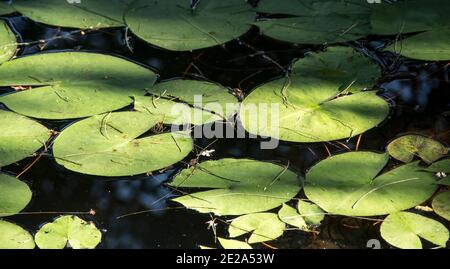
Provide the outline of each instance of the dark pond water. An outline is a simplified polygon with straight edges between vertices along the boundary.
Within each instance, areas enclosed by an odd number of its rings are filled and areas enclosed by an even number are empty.
[[[18,174],[34,163],[20,178],[30,184],[34,194],[33,201],[26,209],[24,214],[7,218],[34,232],[43,224],[50,221],[60,213],[97,211],[95,216],[87,214],[81,215],[84,219],[95,221],[104,232],[104,238],[100,248],[195,248],[201,245],[215,246],[213,231],[207,229],[207,221],[211,220],[210,216],[183,209],[168,199],[179,194],[164,185],[184,164],[159,174],[111,179],[80,175],[58,166],[50,156],[44,156],[40,159],[30,158],[5,168],[7,172]],[[249,93],[255,86],[282,76],[284,72],[279,66],[288,69],[291,62],[308,52],[323,50],[323,46],[311,46],[295,45],[274,40],[260,35],[257,29],[253,29],[242,37],[223,46],[183,53],[166,51],[152,46],[140,40],[124,29],[111,29],[87,32],[51,27],[36,23],[17,14],[4,17],[18,35],[22,44],[17,56],[24,56],[43,52],[67,50],[88,51],[118,55],[137,62],[156,71],[162,80],[180,77],[204,78],[241,91],[245,94]],[[393,39],[371,38],[341,45],[355,47],[381,65],[385,74],[379,82],[380,94],[392,103],[392,112],[388,120],[375,129],[363,134],[359,149],[384,151],[387,142],[402,134],[411,132],[426,134],[450,145],[450,68],[448,63],[410,61],[380,50]],[[356,148],[357,138],[324,144],[297,144],[281,142],[276,150],[261,150],[257,139],[223,139],[219,140],[197,139],[195,144],[201,148],[208,147],[215,150],[212,158],[237,157],[288,162],[302,175],[315,163],[329,155]],[[289,231],[280,239],[269,244],[274,247],[283,248],[365,248],[367,240],[379,237],[379,226],[372,221],[328,216],[318,236],[297,231]],[[41,123],[60,132],[70,121],[45,121]],[[226,226],[219,222],[218,234],[224,236]],[[0,88],[0,94],[7,93],[12,89]],[[145,213],[123,216],[131,213],[145,211]],[[185,162],[196,156],[192,155]]]

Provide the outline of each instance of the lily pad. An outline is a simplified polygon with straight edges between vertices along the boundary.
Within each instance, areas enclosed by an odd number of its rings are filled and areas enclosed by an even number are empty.
[[[79,28],[84,29],[93,28],[118,27],[125,25],[123,20],[124,14],[128,6],[133,0],[90,0],[72,1],[50,0],[13,0],[13,7],[25,16],[35,21],[46,24],[63,27]]]
[[[78,122],[65,129],[54,142],[53,153],[57,162],[70,170],[85,174],[110,177],[117,176],[128,176],[150,172],[164,168],[180,161],[190,153],[193,147],[193,142],[189,134],[183,133],[165,133],[141,137],[161,121],[161,118],[150,116],[146,113],[136,112],[118,112],[94,116]]]
[[[61,119],[80,118],[116,110],[132,104],[131,96],[144,95],[144,89],[152,86],[156,80],[156,75],[150,70],[120,58],[96,53],[72,52],[53,53],[39,54],[21,58],[0,65],[0,86],[32,86],[32,89],[21,91],[0,97],[0,102],[15,112],[35,118],[50,119]]]
[[[231,239],[227,239],[221,238],[219,236],[218,240],[221,245],[224,249],[252,249],[252,247],[248,244],[244,242],[236,240]]]
[[[148,42],[166,49],[180,51],[193,50],[222,44],[239,37],[249,30],[256,15],[245,1],[239,0],[230,0],[226,1],[216,0],[202,0],[197,4],[195,9],[191,9],[189,1],[179,0],[138,0],[133,3],[132,9],[126,15],[126,21],[131,30],[138,36]]]
[[[15,55],[17,47],[16,37],[7,24],[2,20],[0,20],[0,64],[10,59]]]
[[[50,131],[39,123],[18,114],[2,110],[0,110],[0,129],[2,130],[0,133],[0,167],[3,167],[30,156],[36,151],[44,145],[50,136]]]
[[[295,173],[282,166],[270,163],[244,159],[223,159],[216,161],[207,161],[183,170],[174,180],[170,185],[177,188],[200,188],[213,189],[186,195],[172,200],[182,204],[187,207],[203,213],[211,212],[217,215],[240,215],[259,212],[263,212],[277,207],[290,200],[301,190],[300,181]]]
[[[297,209],[300,214],[304,219],[308,227],[312,227],[319,226],[323,220],[326,214],[320,207],[315,204],[303,201],[299,201],[297,205]]]
[[[413,161],[414,157],[418,156],[427,163],[432,163],[446,155],[449,151],[449,149],[437,141],[420,135],[406,135],[398,138],[394,140],[388,145],[387,150],[390,155],[396,159],[403,162],[407,163]]]
[[[284,203],[278,214],[279,219],[285,223],[298,228],[304,231],[308,230],[308,226],[306,223],[305,219],[299,213],[296,209],[292,207],[285,204]]]
[[[30,233],[21,227],[15,224],[6,221],[0,220],[0,249],[34,249],[35,247],[34,239]]]
[[[10,216],[18,213],[26,207],[30,201],[32,197],[32,193],[28,185],[21,181],[11,176],[0,173],[0,217]]]
[[[94,249],[101,242],[102,234],[93,223],[89,223],[75,216],[68,215],[57,218],[54,222],[46,224],[35,234],[35,241],[38,247],[42,249],[63,249],[68,246],[74,249]]]
[[[429,166],[426,170],[429,171],[437,173],[441,172],[444,173],[450,173],[450,158],[446,158],[448,159],[445,159],[435,162]]]
[[[15,11],[10,4],[4,2],[0,2],[0,15],[4,15],[15,12]]]
[[[370,23],[370,19],[371,6],[361,1],[337,1],[333,0],[323,1],[302,0],[298,1],[290,1],[264,0],[258,6],[258,11],[266,13],[290,15],[296,17],[270,19],[262,20],[255,23],[265,35],[281,40],[289,42],[307,44],[312,44],[335,43],[359,39],[370,34],[371,30]]]
[[[433,203],[432,201],[432,206],[435,212],[440,216],[450,221],[450,192],[443,192],[434,198]]]
[[[310,200],[315,203],[328,213],[349,216],[372,216],[385,215],[414,207],[421,204],[430,198],[438,188],[434,174],[423,170],[417,162],[410,163],[381,174],[389,159],[389,155],[370,152],[350,152],[333,156],[320,162],[311,168],[306,177],[305,193]]]
[[[446,243],[449,239],[449,231],[440,223],[436,221],[417,214],[406,212],[398,212],[390,215],[385,219],[381,226],[381,235],[388,243],[398,248],[407,249],[422,249],[422,244],[420,238],[422,238],[438,246],[445,247]]]
[[[191,123],[196,125],[200,125],[211,122],[227,119],[236,113],[238,108],[238,100],[223,86],[209,82],[192,80],[183,80],[173,80],[157,84],[147,90],[152,96],[143,96],[135,97],[135,109],[138,111],[148,112],[152,115],[158,115],[163,117],[164,124],[178,124]]]
[[[240,112],[241,121],[248,132],[257,135],[295,142],[318,142],[329,141],[352,137],[364,132],[376,126],[384,120],[389,113],[389,105],[373,91],[364,91],[374,85],[381,72],[378,66],[351,48],[333,47],[322,53],[313,53],[295,63],[292,74],[286,78],[279,79],[261,86],[254,90],[243,102]]]
[[[241,216],[235,219],[231,222],[228,230],[231,238],[233,238],[249,233],[251,233],[248,243],[250,244],[274,240],[279,237],[284,233],[285,228],[285,224],[281,221],[279,219],[277,215],[273,213],[256,213],[252,214]]]

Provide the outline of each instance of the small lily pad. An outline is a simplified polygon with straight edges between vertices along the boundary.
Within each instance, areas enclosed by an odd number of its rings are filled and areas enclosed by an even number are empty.
[[[35,241],[38,247],[42,249],[63,249],[67,247],[70,247],[74,249],[94,249],[101,242],[102,234],[93,223],[89,223],[77,217],[68,215],[70,216],[64,216],[57,218],[54,222],[46,224],[35,234]]]
[[[0,217],[10,216],[18,213],[24,209],[32,199],[32,193],[28,185],[21,181],[15,178],[5,174],[0,173]]]
[[[432,206],[435,212],[440,216],[450,221],[450,192],[443,192],[434,198],[433,203],[432,201]]]
[[[34,249],[35,247],[34,239],[30,233],[21,227],[17,225],[0,219],[0,249]]]
[[[0,64],[10,59],[15,55],[17,47],[16,37],[7,24],[7,23],[2,20],[0,20]]]
[[[221,238],[219,236],[218,240],[221,245],[224,249],[252,249],[252,247],[248,244],[244,242],[236,240],[231,239],[227,239]]]
[[[170,185],[177,188],[205,188],[210,190],[194,193],[173,199],[174,201],[182,204],[187,207],[203,213],[207,213],[211,212],[217,215],[240,215],[266,211],[275,208],[292,199],[301,190],[300,181],[295,173],[282,166],[271,163],[257,161],[245,159],[223,159],[216,161],[207,161],[183,170],[174,180]]]
[[[116,110],[132,104],[132,96],[144,95],[144,89],[152,86],[156,80],[156,76],[151,70],[120,58],[96,53],[74,52],[58,52],[33,55],[6,62],[0,66],[0,86],[17,86],[32,87],[32,89],[17,92],[0,97],[0,103],[4,103],[8,108],[18,113],[35,118],[50,119],[69,119],[86,117]]]
[[[315,227],[320,225],[324,218],[326,214],[320,207],[315,204],[303,201],[299,201],[297,205],[297,209],[300,214],[304,219],[308,227]]]
[[[390,155],[396,159],[405,163],[411,162],[417,156],[427,163],[432,163],[446,155],[449,151],[449,149],[437,141],[420,135],[406,135],[398,138],[394,140],[388,145],[387,150]]]
[[[279,219],[285,223],[298,228],[304,231],[308,230],[308,226],[306,223],[305,219],[299,213],[296,209],[292,207],[285,204],[283,204],[282,208],[279,210],[278,215]]]
[[[304,190],[308,198],[328,213],[349,216],[374,216],[385,215],[414,207],[421,204],[430,198],[437,189],[436,179],[433,173],[427,172],[416,162],[403,165],[381,174],[389,159],[389,155],[370,152],[351,152],[335,155],[320,162],[311,168],[307,173]]]
[[[50,131],[39,123],[18,114],[11,112],[0,110],[0,129],[2,130],[0,133],[0,167],[3,167],[30,156],[37,150],[45,145],[50,136]]]
[[[445,226],[438,222],[429,218],[427,218],[417,214],[406,212],[398,212],[390,215],[384,220],[381,226],[381,234],[384,240],[385,240],[390,244],[398,248],[407,249],[422,249],[422,243],[420,237],[438,246],[445,247],[446,243],[449,239],[449,232]]]
[[[99,115],[77,122],[64,130],[54,142],[53,153],[57,162],[70,170],[85,174],[110,177],[117,176],[128,176],[155,171],[179,162],[189,154],[193,147],[193,142],[189,134],[183,132],[171,133],[165,133],[141,137],[161,121],[161,117],[152,117],[146,113],[136,112],[118,112]]]
[[[231,222],[228,230],[231,238],[234,238],[245,234],[252,233],[248,241],[249,244],[257,243],[274,240],[279,237],[284,233],[285,228],[285,224],[280,220],[276,214],[272,213],[256,213],[252,214],[241,216],[235,219]]]

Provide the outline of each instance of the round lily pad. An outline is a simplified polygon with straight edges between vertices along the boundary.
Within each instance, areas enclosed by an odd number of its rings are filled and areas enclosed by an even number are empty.
[[[222,44],[239,37],[248,31],[255,17],[255,13],[251,10],[251,6],[244,1],[238,0],[230,0],[226,1],[216,0],[205,0],[199,1],[195,8],[191,8],[189,1],[179,0],[138,0],[134,2],[130,11],[126,13],[126,23],[135,34],[150,43],[166,49],[180,51],[193,50]]]
[[[215,161],[207,161],[183,170],[174,180],[170,185],[177,188],[205,188],[210,190],[189,194],[172,200],[182,204],[188,208],[196,210],[203,213],[211,212],[217,215],[240,215],[259,212],[263,212],[277,207],[290,200],[301,190],[300,181],[295,173],[282,166],[270,163],[244,159],[223,159]]]
[[[306,176],[305,193],[310,200],[315,203],[328,213],[349,216],[372,216],[385,215],[417,206],[429,199],[437,189],[436,179],[434,174],[426,171],[415,162],[400,166],[387,172],[381,173],[389,159],[389,155],[370,152],[351,152],[333,156],[318,163],[309,170]]]
[[[13,7],[23,15],[35,21],[46,24],[63,27],[79,28],[83,29],[94,28],[117,27],[124,26],[123,17],[128,5],[134,0],[83,0],[79,1],[53,0],[13,0]]]
[[[442,217],[450,221],[450,192],[443,192],[434,198],[433,203],[432,201],[432,206],[435,212]]]
[[[0,173],[0,217],[10,216],[18,213],[26,207],[30,201],[32,197],[32,193],[28,185],[21,181],[11,176]]]
[[[75,249],[94,249],[101,242],[102,234],[93,223],[86,222],[78,217],[69,215],[70,216],[64,216],[57,218],[54,222],[45,224],[35,235],[35,241],[37,246],[42,249],[63,249],[67,247]]]
[[[30,119],[12,112],[0,110],[0,129],[2,130],[0,133],[0,167],[3,167],[30,156],[39,149],[45,145],[50,136],[50,132],[47,128],[36,122]]]
[[[300,214],[305,220],[305,221],[308,226],[308,227],[312,227],[319,226],[324,219],[324,218],[326,214],[320,207],[315,204],[303,201],[299,201],[297,205],[297,209]]]
[[[381,72],[378,66],[351,48],[333,47],[324,52],[311,54],[295,63],[292,74],[285,78],[279,79],[261,86],[254,90],[243,102],[240,112],[241,120],[245,129],[250,133],[292,142],[318,142],[329,141],[352,137],[373,128],[383,121],[389,113],[389,105],[373,91],[363,91],[373,87]]]
[[[73,52],[51,53],[41,54],[20,58],[0,65],[0,86],[29,86],[33,88],[0,97],[0,102],[15,112],[35,118],[50,119],[61,119],[80,118],[116,110],[132,104],[131,96],[144,95],[144,89],[152,86],[156,80],[156,76],[151,70],[117,57],[95,53]]]
[[[16,37],[7,24],[7,23],[2,20],[0,20],[0,64],[12,58],[16,52],[17,46]]]
[[[241,216],[235,219],[231,222],[228,230],[231,238],[234,238],[248,233],[252,233],[248,241],[249,244],[262,242],[269,241],[273,240],[279,237],[283,234],[286,227],[284,223],[278,218],[277,214],[271,213],[256,213],[252,214]]]
[[[283,222],[304,231],[308,231],[308,226],[306,223],[305,219],[299,213],[296,209],[288,205],[284,204],[283,204],[282,208],[279,210],[278,215],[279,219]]]
[[[55,140],[53,148],[53,155],[59,164],[70,170],[85,174],[110,177],[117,176],[128,176],[155,171],[179,162],[189,154],[193,147],[193,142],[189,134],[179,132],[175,133],[165,133],[141,137],[161,121],[161,117],[151,117],[148,113],[134,112],[117,112],[99,115],[77,122],[64,130]]]
[[[387,150],[390,155],[396,159],[403,162],[407,163],[413,161],[414,157],[418,156],[427,163],[432,163],[446,155],[449,151],[449,149],[437,141],[420,135],[406,135],[398,138],[389,143]]]
[[[436,221],[417,214],[406,212],[398,212],[390,215],[384,220],[381,226],[381,235],[388,243],[398,248],[407,249],[422,249],[422,243],[420,237],[438,246],[445,247],[446,243],[449,239],[449,232],[445,226]]]
[[[35,247],[34,239],[30,233],[21,227],[15,224],[6,221],[0,220],[0,249],[34,249]]]

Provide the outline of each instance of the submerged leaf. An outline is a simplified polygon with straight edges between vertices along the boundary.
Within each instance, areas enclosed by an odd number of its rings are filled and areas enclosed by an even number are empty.
[[[298,228],[304,231],[308,230],[308,226],[306,223],[305,219],[301,216],[297,210],[292,207],[285,204],[283,204],[282,208],[279,210],[278,215],[279,219],[285,223]]]
[[[273,213],[253,213],[255,214],[244,215],[239,217],[235,219],[231,222],[228,230],[231,238],[233,238],[249,233],[251,233],[248,243],[250,244],[274,240],[279,237],[284,233],[285,228],[285,224],[281,221],[279,219],[277,215]]]
[[[67,216],[58,217],[54,222],[46,224],[35,234],[35,241],[38,247],[42,249],[63,249],[68,246],[74,249],[93,249],[101,242],[102,234],[93,223],[89,223],[75,216]]]
[[[21,227],[17,225],[0,219],[0,249],[35,249],[35,244],[32,235],[27,231]]]
[[[6,23],[2,20],[0,20],[0,64],[12,58],[16,52],[17,46],[16,38],[14,34]]]
[[[190,194],[173,199],[187,207],[203,213],[211,212],[217,215],[240,215],[266,211],[275,208],[292,199],[301,189],[299,180],[296,174],[284,167],[275,164],[245,159],[223,159],[216,161],[207,161],[182,171],[174,180],[170,185],[176,188],[206,188],[210,190]]]
[[[252,249],[252,247],[248,244],[244,242],[236,240],[220,238],[220,237],[218,238],[219,242],[224,249]]]
[[[50,131],[39,123],[18,114],[2,110],[0,110],[0,167],[3,167],[30,156],[37,150],[45,145],[50,136]]]
[[[21,181],[13,177],[0,173],[0,217],[10,216],[18,213],[26,207],[30,201],[32,197],[32,193],[28,185]]]
[[[448,191],[442,193],[435,197],[432,203],[432,206],[435,212],[440,216],[450,221],[450,192]]]
[[[403,210],[419,205],[431,197],[437,189],[436,181],[434,174],[426,171],[415,162],[398,167],[388,172],[381,174],[380,173],[387,163],[389,158],[387,154],[381,154],[370,152],[350,152],[333,156],[320,162],[310,169],[306,176],[305,193],[310,200],[329,213],[350,216],[373,216],[384,215]]]
[[[132,104],[131,96],[144,95],[144,89],[152,86],[156,79],[156,75],[150,70],[120,58],[96,53],[74,52],[59,52],[33,55],[21,58],[0,65],[0,86],[32,86],[32,89],[6,95],[0,97],[0,103],[4,103],[7,107],[16,112],[36,118],[49,119],[61,119],[80,118],[116,110]]]
[[[54,143],[53,152],[56,161],[67,169],[85,174],[103,176],[127,176],[145,173],[158,170],[179,162],[189,154],[193,146],[193,142],[189,134],[179,132],[158,134],[144,137],[140,137],[161,121],[161,117],[153,117],[143,112],[116,112],[95,116],[75,123],[64,130],[57,138]]]
[[[422,244],[420,238],[422,238],[438,246],[445,247],[446,243],[449,239],[449,232],[444,225],[436,221],[417,214],[406,212],[398,212],[390,215],[385,219],[381,226],[381,234],[384,240],[385,240],[390,244],[396,247],[404,249],[422,249]]]
[[[414,157],[417,156],[427,163],[432,163],[446,155],[449,151],[449,149],[437,141],[420,135],[406,135],[398,138],[394,140],[388,145],[387,150],[390,155],[396,159],[403,162],[407,163],[413,161]]]

